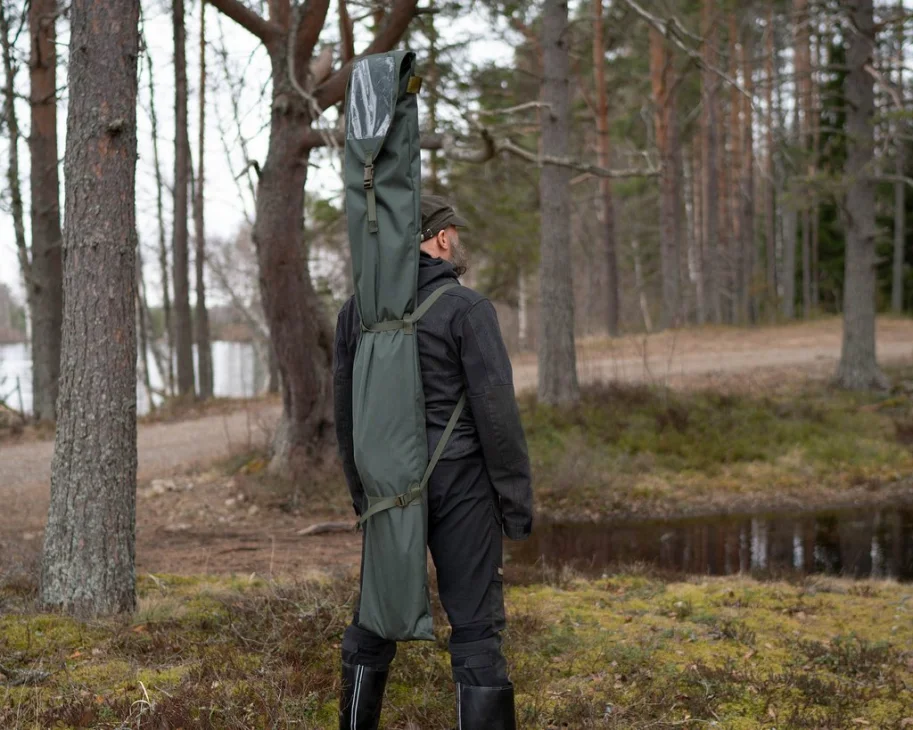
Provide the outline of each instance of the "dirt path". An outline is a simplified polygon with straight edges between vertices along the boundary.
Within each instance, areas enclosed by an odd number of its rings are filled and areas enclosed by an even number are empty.
[[[207,465],[236,451],[262,445],[274,428],[280,412],[278,406],[260,404],[225,414],[213,415],[185,421],[139,425],[138,433],[139,481],[144,481],[152,478]],[[48,503],[51,461],[54,445],[52,439],[18,444],[0,444],[0,491],[4,507],[0,516],[0,526],[19,515],[45,512]]]

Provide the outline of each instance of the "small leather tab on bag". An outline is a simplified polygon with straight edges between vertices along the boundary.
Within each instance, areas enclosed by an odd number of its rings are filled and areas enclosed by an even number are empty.
[[[411,76],[407,83],[407,93],[412,94],[418,94],[422,86],[423,78],[419,76]]]

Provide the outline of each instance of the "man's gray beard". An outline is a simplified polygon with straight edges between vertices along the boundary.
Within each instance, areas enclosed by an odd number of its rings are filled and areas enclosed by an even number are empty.
[[[470,264],[470,259],[462,243],[452,247],[452,254],[451,263],[458,278],[461,277],[467,272]]]

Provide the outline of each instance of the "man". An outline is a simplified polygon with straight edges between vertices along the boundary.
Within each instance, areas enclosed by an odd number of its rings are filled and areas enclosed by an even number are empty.
[[[462,393],[467,392],[468,403],[429,482],[427,498],[429,509],[428,542],[437,573],[440,598],[452,627],[449,649],[457,691],[458,730],[511,730],[515,729],[513,685],[509,681],[499,633],[505,628],[502,582],[502,533],[514,540],[527,539],[532,529],[532,498],[529,459],[513,388],[511,367],[492,303],[474,291],[460,285],[446,291],[416,325],[425,403],[429,455],[433,452]],[[374,730],[378,727],[384,688],[397,645],[360,627],[357,614],[343,637],[340,730]],[[442,197],[429,195],[421,197],[422,238],[418,282],[419,305],[437,288],[453,281],[466,271],[467,259],[457,230],[467,224]],[[336,333],[334,374],[336,426],[341,458],[356,513],[361,514],[365,499],[354,458],[352,423],[352,371],[361,324],[354,298],[348,301],[339,314]]]

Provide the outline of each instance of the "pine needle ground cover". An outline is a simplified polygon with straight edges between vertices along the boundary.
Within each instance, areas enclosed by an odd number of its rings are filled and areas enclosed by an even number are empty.
[[[636,572],[586,581],[565,573],[531,584],[521,574],[509,575],[507,652],[516,684],[521,728],[659,728],[668,727],[777,728],[913,727],[913,585],[813,578],[799,583],[764,583],[744,578],[672,581]],[[138,612],[130,619],[85,622],[31,611],[35,588],[24,581],[3,587],[0,626],[0,663],[5,680],[0,688],[0,728],[334,728],[339,640],[352,610],[354,578],[320,578],[301,583],[268,583],[255,578],[189,578],[161,575],[140,579]],[[453,728],[453,704],[443,616],[437,606],[437,641],[401,646],[392,672],[384,714],[385,728]]]

